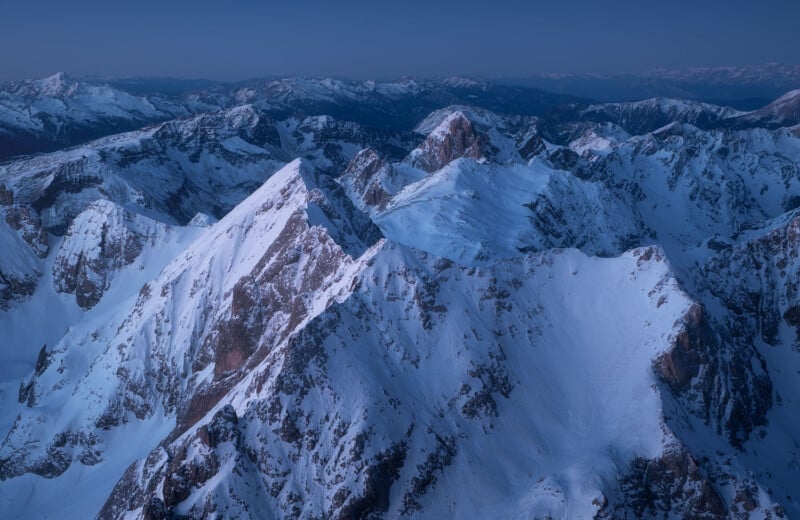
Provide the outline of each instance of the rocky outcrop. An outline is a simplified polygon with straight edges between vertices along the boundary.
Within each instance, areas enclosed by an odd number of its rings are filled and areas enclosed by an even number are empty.
[[[58,292],[74,294],[77,304],[86,310],[96,305],[110,285],[116,272],[134,263],[139,257],[145,247],[155,246],[167,238],[168,226],[129,212],[109,201],[96,201],[74,220],[56,254],[53,269],[54,289]]]
[[[78,500],[91,501],[102,493],[80,493],[101,468],[109,476],[129,465],[106,501],[100,518],[306,517],[313,518],[443,517],[662,518],[778,518],[799,512],[794,475],[798,458],[797,341],[800,336],[797,129],[700,130],[730,115],[723,109],[661,100],[577,110],[579,122],[559,111],[538,119],[458,106],[435,112],[416,128],[419,137],[311,114],[321,106],[336,108],[341,90],[367,110],[383,84],[355,92],[342,82],[268,83],[277,105],[259,104],[259,87],[237,90],[235,99],[250,104],[102,140],[81,148],[2,165],[0,245],[15,254],[0,255],[0,304],[11,308],[29,288],[5,282],[35,279],[47,259],[47,232],[67,233],[54,255],[54,283],[87,310],[60,339],[30,353],[31,374],[12,387],[16,420],[0,445],[0,484],[14,490],[34,474],[41,489],[69,480]],[[297,87],[323,96],[292,112]],[[36,296],[47,310],[66,303],[46,287]],[[135,213],[190,225],[173,241],[174,228]],[[633,137],[608,119],[637,133],[668,120],[667,126]],[[304,159],[272,174],[283,161],[297,155]]]
[[[96,344],[102,337],[103,347],[88,372],[109,370],[114,381],[99,392],[85,378],[64,368],[73,354],[69,337],[48,352],[53,363],[32,378],[36,400],[58,399],[59,389],[68,384],[95,405],[68,412],[76,415],[63,443],[26,441],[30,427],[41,427],[42,416],[33,407],[15,424],[1,449],[5,477],[39,471],[38,464],[52,455],[50,446],[57,446],[59,467],[47,474],[59,475],[87,449],[96,450],[91,432],[114,429],[134,417],[141,421],[163,412],[177,418],[176,436],[200,419],[285,337],[348,286],[345,272],[354,259],[344,252],[363,251],[380,235],[357,219],[350,220],[351,207],[342,207],[311,183],[314,177],[307,167],[295,161],[227,217],[205,231],[207,237],[174,261],[158,281],[143,285],[131,313],[109,330],[110,337],[93,334],[81,340]],[[117,269],[125,268],[150,242],[168,242],[168,226],[128,213],[111,203],[100,200],[75,221],[59,252],[54,276],[64,284],[74,282],[79,303],[92,303],[95,292],[82,290],[88,287],[102,291]],[[208,275],[227,269],[225,277]],[[214,302],[213,315],[209,315],[208,302]],[[207,244],[214,244],[213,254],[208,255]]]
[[[48,237],[46,230],[42,226],[38,214],[31,208],[27,206],[13,205],[5,208],[5,218],[8,225],[17,232],[20,236],[28,245],[33,253],[39,258],[45,258],[49,252]]]
[[[710,355],[716,348],[713,333],[704,318],[704,312],[701,304],[694,304],[681,320],[682,330],[675,336],[672,348],[660,356],[655,362],[655,368],[663,380],[668,383],[674,392],[679,392],[687,389],[693,379],[697,377],[702,368],[707,368],[710,359]]]
[[[35,271],[27,275],[19,276],[12,273],[5,273],[0,270],[0,310],[8,310],[14,303],[32,295],[36,289],[38,281],[38,273]]]
[[[384,208],[392,196],[383,184],[383,178],[392,176],[392,166],[375,151],[368,148],[359,152],[348,165],[338,181],[346,188],[351,198],[364,209],[374,207],[380,210]]]
[[[411,164],[428,172],[435,172],[459,157],[467,157],[477,160],[485,159],[491,152],[490,143],[487,135],[481,132],[471,120],[460,111],[456,111],[446,118],[408,158]]]
[[[325,115],[289,120],[281,124],[280,128],[284,133],[284,145],[293,156],[302,158],[311,164],[320,172],[327,176],[336,177],[341,175],[354,156],[354,150],[366,148],[372,149],[382,156],[397,160],[403,157],[420,141],[414,133],[389,130],[382,126],[378,128],[372,126],[356,124],[350,120],[342,120]]]
[[[669,446],[659,458],[647,460],[639,457],[631,463],[629,472],[620,479],[620,490],[623,498],[621,503],[613,507],[612,518],[669,518],[673,517],[722,520],[729,518],[729,512],[724,502],[712,485],[701,473],[697,462],[686,449],[680,446]]]

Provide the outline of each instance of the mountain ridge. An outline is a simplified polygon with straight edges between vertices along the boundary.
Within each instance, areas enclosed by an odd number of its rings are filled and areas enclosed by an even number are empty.
[[[343,81],[285,81],[226,92],[213,89],[188,95],[196,106],[236,105],[186,115],[53,152],[9,160],[0,165],[0,242],[13,256],[1,256],[0,326],[9,345],[0,354],[0,411],[8,433],[0,444],[0,503],[12,516],[125,518],[292,517],[354,518],[450,516],[781,518],[800,512],[793,472],[799,403],[792,385],[798,317],[795,286],[800,133],[791,110],[774,120],[690,101],[657,100],[634,103],[567,105],[537,114],[491,111],[492,93],[474,106],[458,101],[428,110],[431,95],[483,86],[461,78],[442,85],[363,83],[359,93]],[[409,91],[423,100],[390,130],[363,123],[365,119],[393,117]],[[314,113],[327,107],[353,118]]]

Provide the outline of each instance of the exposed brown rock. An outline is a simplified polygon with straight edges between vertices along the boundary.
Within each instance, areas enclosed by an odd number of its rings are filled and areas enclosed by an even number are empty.
[[[165,507],[173,507],[188,498],[192,491],[214,476],[219,469],[219,464],[213,452],[187,460],[186,448],[182,448],[167,465],[162,491]]]
[[[546,149],[543,139],[539,134],[534,134],[520,147],[519,152],[522,157],[526,160],[528,160],[537,155]]]
[[[708,362],[708,350],[713,341],[713,334],[705,321],[703,308],[700,304],[694,303],[682,318],[683,328],[675,337],[672,347],[655,361],[655,368],[664,381],[668,383],[673,390],[678,391],[685,390],[691,381],[698,373],[701,366]]]
[[[391,198],[391,196],[382,185],[378,174],[384,169],[388,170],[388,174],[391,175],[392,167],[388,161],[380,156],[373,149],[364,149],[358,153],[354,159],[349,163],[347,168],[340,178],[341,182],[349,184],[351,189],[358,195],[366,206],[384,208]]]
[[[477,160],[486,157],[489,145],[488,137],[476,129],[474,124],[461,112],[455,112],[450,116],[420,145],[418,154],[413,157],[412,164],[428,172],[435,172],[456,159],[462,157],[469,157]]]
[[[619,481],[625,503],[617,505],[614,517],[629,518],[627,511],[633,512],[633,518],[654,517],[673,517],[721,520],[727,518],[727,511],[724,503],[714,488],[702,475],[695,460],[684,447],[672,446],[656,459],[636,459],[631,465],[631,471]]]

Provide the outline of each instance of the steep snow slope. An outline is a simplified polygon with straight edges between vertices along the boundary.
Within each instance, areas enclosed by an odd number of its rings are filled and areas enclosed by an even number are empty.
[[[451,110],[434,114],[418,128],[434,127],[423,143],[402,162],[392,163],[370,149],[356,156],[339,180],[355,203],[369,212],[387,237],[404,244],[412,243],[423,250],[467,264],[479,265],[554,247],[579,247],[594,254],[615,255],[637,244],[648,243],[643,238],[653,235],[639,214],[636,202],[630,194],[619,194],[602,183],[577,177],[554,167],[552,159],[546,162],[536,156],[525,163],[516,146],[526,147],[531,123],[505,119],[487,112]],[[431,174],[412,165],[433,169]],[[550,158],[559,151],[551,146]],[[496,124],[490,129],[484,130],[486,124]]]
[[[525,230],[530,211],[526,206],[547,185],[551,171],[539,165],[528,167],[521,165],[505,167],[481,165],[469,159],[458,159],[422,180],[403,189],[375,219],[386,236],[400,243],[411,244],[434,254],[467,263],[518,256],[525,240],[519,236]]]
[[[782,213],[797,206],[799,137],[795,128],[704,131],[692,126],[674,123],[648,135],[631,137],[620,133],[600,146],[584,146],[584,140],[570,145],[573,150],[549,146],[537,162],[548,174],[536,189],[530,183],[533,176],[514,177],[517,167],[479,164],[469,157],[452,160],[454,156],[469,155],[468,147],[455,148],[446,144],[453,141],[438,134],[436,141],[448,152],[455,149],[447,166],[393,193],[383,188],[393,168],[375,160],[351,164],[342,181],[355,199],[370,208],[386,236],[452,258],[479,265],[498,257],[567,244],[595,253],[614,254],[634,245],[660,240],[679,265],[679,276],[707,309],[693,312],[682,347],[656,365],[664,380],[671,425],[707,460],[707,467],[731,514],[743,514],[755,505],[770,503],[766,489],[783,502],[774,512],[795,510],[793,485],[782,461],[797,458],[790,441],[797,433],[781,424],[792,419],[768,420],[781,392],[773,391],[772,372],[782,373],[794,363],[765,362],[775,354],[754,348],[753,337],[739,322],[742,310],[776,300],[774,285],[758,281],[761,262],[737,269],[714,267],[698,270],[714,247],[724,257],[731,241],[766,218],[778,217],[777,223],[788,221]],[[704,292],[730,283],[748,283],[748,293],[725,305]],[[793,319],[791,312],[775,310],[762,326]],[[529,217],[519,212],[522,194],[528,194]],[[497,181],[498,172],[514,180],[506,185]],[[566,167],[571,173],[548,169],[547,164]],[[474,254],[486,239],[485,254]],[[739,478],[741,483],[731,487],[724,483]],[[464,179],[478,179],[479,189]],[[508,204],[487,204],[486,198]],[[448,130],[463,133],[463,127]],[[783,393],[795,393],[784,386]]]
[[[0,352],[0,411],[3,431],[8,432],[28,406],[36,406],[44,388],[34,382],[35,378],[51,364],[53,347],[63,339],[91,336],[97,330],[105,330],[117,320],[120,310],[131,305],[143,284],[152,278],[199,234],[200,229],[187,229],[162,236],[156,247],[145,247],[134,265],[123,267],[114,277],[108,290],[93,308],[84,311],[77,305],[74,296],[54,292],[56,281],[53,277],[55,255],[50,255],[42,264],[42,276],[34,294],[5,313],[0,313],[0,328],[3,332],[3,348]],[[0,502],[7,518],[87,518],[96,512],[96,503],[102,501],[108,488],[132,458],[151,449],[152,436],[168,434],[168,425],[156,423],[141,424],[134,420],[117,433],[106,433],[126,448],[102,456],[102,465],[76,469],[65,474],[62,479],[52,480],[36,475],[28,475],[9,481],[0,482]],[[40,406],[37,413],[44,416],[84,409],[87,404],[81,396],[75,396],[61,407]],[[72,344],[75,363],[91,363],[93,356],[92,344],[82,341]],[[66,433],[68,426],[63,422],[53,426],[60,433]],[[96,462],[90,449],[84,452],[87,463]],[[43,432],[30,435],[29,441],[34,444]],[[58,251],[64,239],[54,242],[53,250]],[[74,365],[50,367],[54,369],[74,369]],[[99,387],[104,378],[91,383]]]
[[[733,121],[734,125],[738,127],[745,126],[758,126],[766,128],[776,128],[800,124],[800,89],[791,91],[780,97],[768,105],[760,109],[742,116]]]

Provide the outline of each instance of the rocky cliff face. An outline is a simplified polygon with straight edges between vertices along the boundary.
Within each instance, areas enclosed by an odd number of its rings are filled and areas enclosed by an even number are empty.
[[[437,171],[457,158],[466,156],[476,160],[485,160],[488,152],[488,137],[478,131],[470,120],[462,112],[454,112],[443,121],[426,139],[415,152],[411,159],[411,164],[429,172]]]

